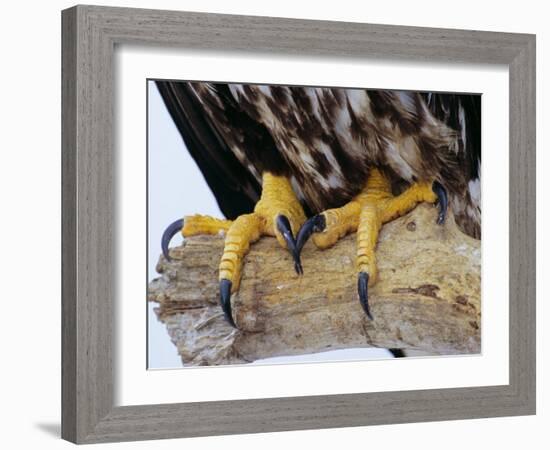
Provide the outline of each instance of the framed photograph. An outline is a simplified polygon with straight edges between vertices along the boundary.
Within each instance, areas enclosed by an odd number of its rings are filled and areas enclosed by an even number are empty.
[[[86,6],[76,6],[62,12],[63,150],[63,344],[62,436],[77,443],[168,438],[535,414],[535,39],[533,35]]]

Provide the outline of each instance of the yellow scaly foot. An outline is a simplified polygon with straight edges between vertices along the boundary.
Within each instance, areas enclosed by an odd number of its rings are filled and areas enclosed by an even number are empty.
[[[432,183],[420,182],[412,185],[400,195],[392,196],[390,181],[377,169],[373,169],[370,173],[366,186],[359,194],[343,207],[328,210],[309,219],[304,223],[297,236],[297,245],[299,253],[309,237],[313,234],[313,241],[318,248],[324,249],[333,245],[348,233],[357,231],[357,247],[356,264],[358,275],[358,293],[362,307],[369,318],[373,319],[368,302],[368,285],[372,286],[378,277],[375,250],[379,231],[383,224],[407,213],[418,203],[422,202],[439,203],[439,211],[437,223],[442,224],[445,218],[447,207],[447,195],[445,190],[437,181]]]
[[[171,224],[164,233],[162,239],[162,247],[165,257],[169,260],[168,246],[171,239],[176,233],[181,232],[184,237],[201,234],[226,234],[224,250],[219,267],[220,293],[220,302],[226,318],[231,325],[236,327],[232,314],[230,300],[231,294],[237,291],[240,284],[242,263],[251,243],[256,241],[262,236],[275,236],[282,247],[288,249],[293,256],[296,272],[301,275],[302,271],[299,252],[293,234],[300,229],[306,218],[302,207],[297,199],[287,178],[264,172],[262,179],[262,194],[252,213],[239,216],[235,221],[217,219],[212,217],[196,215],[186,217]]]

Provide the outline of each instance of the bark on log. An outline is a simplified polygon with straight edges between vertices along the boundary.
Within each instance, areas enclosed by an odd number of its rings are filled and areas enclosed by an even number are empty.
[[[172,262],[168,262],[161,256],[156,270],[162,275],[149,284],[148,299],[160,304],[155,310],[159,319],[164,323],[185,365],[205,365],[243,363],[274,356],[305,354],[341,348],[366,347],[400,348],[439,354],[470,354],[480,352],[481,316],[480,294],[481,288],[481,254],[480,241],[468,237],[457,228],[451,215],[444,226],[435,225],[436,210],[429,205],[420,205],[411,213],[384,226],[380,234],[377,250],[379,280],[369,291],[373,322],[362,311],[356,292],[357,276],[354,266],[356,235],[352,234],[339,242],[331,249],[320,251],[310,242],[305,246],[302,256],[304,276],[296,276],[290,255],[281,249],[274,238],[264,238],[253,245],[245,261],[240,291],[232,297],[233,312],[239,331],[225,323],[218,301],[218,266],[223,248],[223,237],[200,236],[188,239],[182,246],[171,250]]]

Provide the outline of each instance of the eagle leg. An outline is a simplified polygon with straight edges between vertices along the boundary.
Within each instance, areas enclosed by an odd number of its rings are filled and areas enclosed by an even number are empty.
[[[232,326],[236,327],[231,310],[231,295],[239,289],[243,260],[253,242],[257,241],[262,236],[272,236],[276,237],[280,245],[291,253],[294,263],[295,271],[299,274],[303,273],[300,258],[293,232],[299,230],[306,218],[303,209],[295,195],[288,179],[282,176],[277,176],[268,172],[264,172],[262,194],[252,213],[241,215],[235,221],[215,219],[211,217],[198,215],[186,217],[182,220],[176,221],[168,227],[163,235],[162,244],[164,256],[169,260],[168,245],[172,237],[179,231],[186,237],[201,234],[226,234],[224,250],[219,267],[220,293],[220,303],[226,319]]]
[[[396,196],[392,195],[390,182],[378,169],[373,169],[370,174],[366,186],[362,192],[341,208],[331,209],[309,219],[304,223],[297,236],[298,251],[302,249],[309,236],[313,235],[313,241],[318,248],[324,249],[333,245],[341,238],[351,232],[357,231],[357,246],[356,265],[358,276],[358,294],[360,302],[367,316],[372,319],[368,299],[368,287],[374,285],[378,275],[375,252],[379,231],[383,224],[399,217],[413,209],[418,202],[439,203],[438,224],[444,223],[448,203],[446,191],[442,185],[436,181],[432,184],[425,182],[419,182],[412,185],[400,195]]]

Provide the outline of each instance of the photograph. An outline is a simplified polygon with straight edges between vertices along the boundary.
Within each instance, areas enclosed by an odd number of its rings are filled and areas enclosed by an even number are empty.
[[[481,94],[315,86],[304,86],[153,79],[147,79],[147,115],[148,369],[235,364],[263,364],[337,361],[481,354]]]
[[[456,9],[423,8],[398,0],[398,4],[302,5],[295,2],[243,5],[233,5],[146,5],[41,5],[35,14],[22,14],[33,30],[26,46],[7,46],[26,70],[7,71],[13,104],[6,109],[22,126],[8,128],[7,159],[20,158],[25,172],[8,169],[9,193],[27,193],[27,200],[9,194],[7,210],[24,214],[6,222],[14,231],[6,234],[15,252],[9,263],[21,276],[8,282],[8,299],[33,298],[37,311],[24,317],[31,322],[8,321],[9,362],[18,362],[7,392],[12,428],[7,441],[39,446],[47,433],[54,448],[71,443],[132,446],[134,441],[160,440],[158,444],[211,446],[214,441],[228,448],[280,447],[283,440],[330,448],[346,442],[364,442],[381,447],[433,448],[478,446],[512,448],[541,440],[548,397],[539,387],[544,363],[540,302],[537,227],[541,224],[539,182],[545,182],[537,152],[543,95],[537,85],[544,76],[541,42],[548,30],[542,14],[533,14],[533,8],[502,9],[496,17],[492,6],[478,3]],[[19,237],[36,235],[37,219],[45,270],[34,270]],[[36,85],[36,67],[41,67],[39,97],[31,112],[18,87]],[[39,365],[40,382],[15,389],[22,373],[35,373]],[[56,290],[62,309],[42,300],[50,283]],[[53,157],[47,139],[60,141],[61,154]],[[42,198],[50,185],[57,203],[52,206]],[[21,36],[20,28],[8,22],[8,35]],[[40,348],[31,359],[23,349],[35,349],[38,335]],[[47,32],[56,17],[57,33]]]

